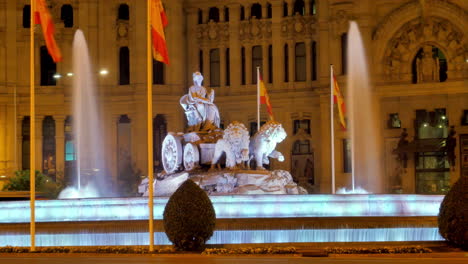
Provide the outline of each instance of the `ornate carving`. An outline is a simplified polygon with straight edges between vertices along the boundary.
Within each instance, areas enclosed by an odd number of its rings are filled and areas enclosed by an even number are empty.
[[[424,82],[439,81],[439,59],[433,57],[432,45],[425,45],[423,48],[422,58],[417,58],[416,66],[417,68],[417,83]]]
[[[220,157],[223,152],[226,153],[226,167],[230,169],[236,169],[238,165],[245,161],[249,160],[249,133],[246,127],[241,123],[234,121],[224,130],[223,138],[218,140],[215,146],[215,150],[213,158],[211,164],[211,168],[214,168],[214,165],[218,162]]]
[[[251,20],[245,21],[241,21],[239,29],[239,39],[242,40],[249,40],[254,41],[254,42],[258,40],[269,39],[271,38],[271,20],[257,19],[254,16]]]
[[[316,34],[316,28],[318,27],[316,18],[312,16],[302,16],[297,14],[293,17],[287,17],[282,20],[281,25],[281,33],[284,38],[289,38],[294,39],[297,41],[302,41],[306,38],[310,38]]]
[[[117,40],[126,40],[128,39],[129,25],[128,21],[126,20],[117,20],[116,29],[117,36]]]
[[[196,30],[196,37],[199,43],[205,46],[219,46],[219,42],[229,42],[229,23],[223,22],[219,22],[217,23],[211,20],[210,23],[197,25]]]
[[[283,141],[287,136],[286,132],[280,123],[273,121],[269,121],[260,128],[260,129],[253,137],[251,141],[249,146],[251,159],[255,159],[256,163],[257,169],[264,170],[263,164],[269,164],[269,157],[278,159],[280,162],[284,161],[284,157],[282,153],[275,150],[277,144]]]

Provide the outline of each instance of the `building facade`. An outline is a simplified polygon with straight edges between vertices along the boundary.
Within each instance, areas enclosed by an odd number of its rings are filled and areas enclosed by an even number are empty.
[[[382,173],[374,179],[364,179],[363,187],[386,193],[444,193],[455,180],[468,173],[468,2],[461,0],[392,1],[292,0],[248,0],[226,1],[204,0],[163,0],[169,24],[165,31],[171,65],[153,62],[153,118],[155,172],[161,170],[161,142],[168,131],[183,132],[187,122],[178,101],[191,84],[192,72],[199,71],[204,75],[204,86],[216,90],[215,102],[221,113],[221,123],[226,126],[234,120],[244,123],[254,134],[256,127],[256,71],[259,66],[271,99],[275,119],[283,124],[289,136],[278,148],[285,156],[285,162],[272,161],[271,168],[290,170],[295,179],[311,193],[331,193],[330,78],[330,64],[334,64],[335,74],[342,90],[346,91],[347,54],[354,52],[346,48],[349,21],[354,20],[359,25],[367,54],[374,98],[379,105],[377,124],[380,134]],[[71,107],[72,65],[72,43],[75,30],[82,29],[87,40],[102,113],[101,122],[105,136],[106,165],[117,185],[122,184],[124,171],[129,167],[147,176],[146,107],[146,1],[134,0],[47,0],[55,22],[57,42],[63,53],[64,61],[54,64],[47,53],[41,31],[38,27],[35,34],[36,116],[36,168],[56,179],[67,179],[76,168]],[[29,14],[29,0],[0,0],[0,176],[10,177],[15,171],[29,168]],[[335,155],[336,187],[351,187],[351,161],[349,132],[341,130],[335,110]],[[454,126],[456,146],[447,148],[444,139],[450,136],[450,126]],[[268,121],[267,111],[262,111],[261,120]],[[407,134],[407,145],[404,136],[404,127]]]

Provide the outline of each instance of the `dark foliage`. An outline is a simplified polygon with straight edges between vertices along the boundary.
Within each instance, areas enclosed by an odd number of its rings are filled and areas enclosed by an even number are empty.
[[[462,176],[453,186],[447,194],[441,204],[438,218],[439,232],[449,243],[457,247],[467,250],[468,248],[468,177],[464,177]]]
[[[214,230],[216,218],[213,206],[207,194],[196,184],[191,180],[187,180],[182,184],[170,198],[165,208],[163,221],[166,234],[177,250],[192,251],[203,251],[206,242],[212,235]]]

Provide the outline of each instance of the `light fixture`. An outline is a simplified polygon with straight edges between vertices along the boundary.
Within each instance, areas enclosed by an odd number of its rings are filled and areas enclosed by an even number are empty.
[[[446,116],[441,116],[441,119],[444,120],[446,119]]]
[[[58,73],[57,73],[53,75],[53,78],[56,79],[60,79],[62,76]]]
[[[439,125],[439,128],[443,128],[443,126],[441,125]]]
[[[71,77],[71,76],[75,75],[71,72],[70,72],[66,74],[68,75],[67,76]]]
[[[101,74],[99,75],[107,75],[108,74],[108,70],[106,69],[101,69],[99,73]]]
[[[6,178],[8,176],[2,175],[1,174],[0,178]]]
[[[424,123],[423,126],[426,127],[429,125],[426,123]]]

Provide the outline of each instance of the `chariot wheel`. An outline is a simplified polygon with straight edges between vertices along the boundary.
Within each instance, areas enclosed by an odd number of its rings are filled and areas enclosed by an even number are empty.
[[[191,171],[199,166],[199,162],[200,158],[199,151],[197,145],[196,145],[192,143],[187,143],[184,148],[183,162],[185,170],[187,171]]]
[[[175,172],[180,166],[182,162],[182,147],[181,138],[174,133],[170,131],[164,139],[162,145],[162,161],[164,170],[169,174]]]

